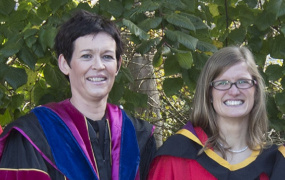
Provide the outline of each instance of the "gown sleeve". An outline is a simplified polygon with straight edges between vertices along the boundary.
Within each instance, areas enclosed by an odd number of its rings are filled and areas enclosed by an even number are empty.
[[[40,152],[36,150],[33,146],[22,134],[15,130],[12,130],[6,142],[2,156],[0,160],[0,174],[1,180],[24,180],[22,179],[37,180],[39,179],[44,180],[59,179],[59,180],[64,178],[62,174],[57,171],[49,164],[45,161]]]

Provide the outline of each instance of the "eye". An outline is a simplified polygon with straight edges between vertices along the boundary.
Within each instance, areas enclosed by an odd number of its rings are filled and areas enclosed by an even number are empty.
[[[237,83],[240,84],[251,84],[251,81],[249,80],[238,80]]]
[[[217,81],[216,83],[215,81],[215,86],[225,86],[229,84],[229,81]]]
[[[110,60],[116,59],[111,55],[103,55],[103,59]]]
[[[91,59],[92,57],[92,55],[90,54],[85,54],[81,56],[81,58],[86,59]]]

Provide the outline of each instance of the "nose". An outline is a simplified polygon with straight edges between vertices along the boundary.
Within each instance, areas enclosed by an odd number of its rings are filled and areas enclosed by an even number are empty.
[[[239,94],[240,92],[239,88],[237,88],[236,84],[232,84],[231,88],[228,90],[228,92],[229,94],[234,96]]]
[[[98,58],[94,58],[94,60],[92,62],[92,69],[96,70],[100,70],[105,69],[105,66],[100,57],[96,57]]]

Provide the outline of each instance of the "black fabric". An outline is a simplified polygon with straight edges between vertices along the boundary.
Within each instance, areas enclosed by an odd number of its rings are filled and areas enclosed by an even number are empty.
[[[4,150],[3,155],[0,161],[0,168],[8,168],[17,169],[21,168],[38,169],[47,172],[51,178],[51,179],[56,180],[65,180],[64,176],[45,160],[42,156],[22,134],[15,130],[12,130],[10,135],[7,140]],[[32,140],[51,161],[55,163],[50,149],[48,145],[43,131],[35,115],[31,113],[24,116],[5,127],[4,131],[0,136],[5,136],[8,132],[14,126],[21,128]]]
[[[282,153],[278,152],[278,147],[275,145],[267,149],[263,150],[262,154],[258,155],[255,161],[254,161],[245,167],[234,171],[230,171],[230,170],[222,166],[218,163],[206,155],[208,154],[203,153],[200,155],[197,154],[202,147],[190,139],[180,134],[177,134],[170,137],[161,147],[156,154],[156,156],[167,155],[184,158],[197,160],[196,161],[200,164],[208,171],[220,180],[229,180],[252,179],[259,179],[260,174],[265,173],[270,177],[272,174],[274,167],[277,162],[277,155]],[[285,177],[285,171],[279,170],[278,176],[271,177],[271,179],[283,179],[280,177]],[[284,157],[281,158],[284,160]]]
[[[88,126],[90,138],[92,146],[94,152],[97,165],[99,171],[99,175],[100,179],[105,180],[111,180],[112,176],[111,169],[112,169],[111,165],[110,148],[110,143],[111,143],[109,135],[109,130],[105,117],[101,120],[95,121],[88,119]]]
[[[140,165],[140,179],[143,180],[147,179],[147,177],[149,169],[150,164],[155,155],[156,151],[156,144],[154,136],[152,135],[153,131],[152,133],[153,126],[149,123],[146,121],[132,117],[130,117],[131,120],[136,130],[136,134],[140,151],[141,158]]]
[[[5,149],[3,153],[3,156],[0,160],[0,167],[11,168],[15,169],[20,168],[33,168],[41,170],[47,172],[50,176],[52,180],[60,180],[65,179],[64,175],[63,175],[47,162],[41,155],[32,145],[29,141],[16,130],[12,130],[13,132],[9,137],[5,146]],[[150,163],[154,156],[156,148],[155,140],[152,134],[152,125],[147,122],[140,119],[130,118],[136,130],[136,134],[140,151],[141,156],[140,167],[140,174],[141,180],[145,180],[147,178],[147,174],[149,167]],[[23,130],[47,157],[55,164],[55,162],[41,126],[38,121],[36,117],[33,113],[30,113],[9,124],[4,130],[0,137],[6,135],[11,129],[14,126],[18,127]],[[101,159],[109,165],[110,157],[110,153],[109,149],[110,141],[109,133],[105,133],[105,136],[100,135],[100,130],[103,130],[103,132],[108,132],[107,126],[98,123],[99,135],[99,143],[97,137],[96,132],[88,120],[88,125],[89,133],[92,144],[93,149],[99,149],[100,152],[94,151],[96,158],[96,163],[97,161],[98,154],[104,152],[104,158]],[[106,177],[100,173],[101,179],[105,180],[110,179],[111,174],[111,170],[107,170]],[[104,137],[103,141],[104,146],[100,146],[100,137]],[[99,171],[103,168],[100,164]],[[101,148],[105,148],[102,152]]]
[[[87,119],[89,123],[90,123],[94,130],[95,130],[97,139],[98,139],[101,151],[103,154],[104,155],[105,133],[109,133],[109,130],[106,131],[106,121],[105,117],[103,118],[101,119],[103,120],[97,120],[95,121],[88,118]]]

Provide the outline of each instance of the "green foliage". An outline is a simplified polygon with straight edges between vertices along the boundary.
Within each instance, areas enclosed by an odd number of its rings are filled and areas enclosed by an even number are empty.
[[[57,66],[57,61],[53,47],[55,35],[60,24],[68,18],[72,12],[78,9],[85,9],[113,19],[122,30],[127,41],[127,51],[131,54],[138,53],[142,55],[150,55],[155,71],[157,86],[159,90],[162,110],[161,115],[164,122],[163,131],[166,136],[174,132],[187,121],[198,76],[204,64],[212,53],[223,47],[231,45],[245,45],[251,49],[255,57],[258,66],[262,73],[267,85],[268,101],[268,112],[271,122],[271,126],[281,131],[285,131],[284,115],[285,111],[285,96],[283,91],[285,87],[284,68],[283,61],[279,60],[276,64],[275,59],[267,59],[268,55],[276,59],[285,59],[285,1],[277,0],[258,1],[254,0],[236,1],[227,1],[227,7],[222,0],[213,1],[205,0],[148,0],[136,2],[129,0],[100,0],[94,5],[85,1],[61,0],[20,0],[18,10],[14,10],[16,3],[10,0],[0,0],[0,7],[0,97],[0,124],[5,125],[17,117],[27,112],[36,105],[53,101],[59,101],[71,96],[67,80],[59,70]],[[128,61],[133,58],[129,55],[124,62],[107,101],[117,104],[123,104],[126,110],[133,111],[138,107],[147,107],[147,96],[129,90],[129,86],[136,81],[132,76],[127,66]]]

